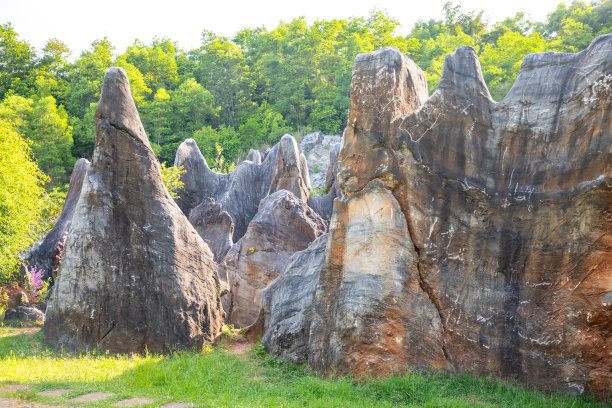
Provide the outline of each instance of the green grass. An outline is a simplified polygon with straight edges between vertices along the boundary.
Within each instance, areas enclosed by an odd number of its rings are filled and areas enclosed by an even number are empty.
[[[25,400],[68,405],[67,398],[94,391],[114,392],[117,396],[96,404],[81,405],[89,407],[108,406],[114,401],[135,396],[155,399],[153,406],[170,401],[192,402],[201,407],[235,406],[246,407],[497,407],[595,407],[602,406],[589,399],[538,393],[494,380],[466,375],[455,376],[411,371],[400,377],[392,377],[378,381],[355,381],[349,377],[322,379],[314,375],[305,367],[288,364],[268,355],[258,346],[246,356],[236,356],[219,347],[208,353],[188,352],[177,352],[167,356],[153,355],[120,355],[100,353],[71,353],[51,349],[44,345],[42,332],[19,333],[25,329],[17,327],[0,327],[0,382],[32,383],[31,389],[11,395]],[[75,390],[65,397],[47,398],[36,395],[37,391],[60,387]]]

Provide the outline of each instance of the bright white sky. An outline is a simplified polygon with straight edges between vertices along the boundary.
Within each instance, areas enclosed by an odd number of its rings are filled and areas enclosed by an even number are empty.
[[[242,28],[264,26],[268,29],[274,29],[281,20],[288,21],[295,17],[305,16],[310,23],[318,19],[325,19],[367,16],[370,11],[376,8],[386,11],[401,22],[399,34],[407,34],[417,20],[442,19],[445,0],[312,0],[303,1],[237,0],[202,0],[198,1],[178,0],[98,0],[0,0],[0,23],[12,22],[13,26],[22,39],[26,40],[40,51],[48,39],[55,37],[68,44],[74,59],[95,40],[107,36],[116,49],[116,53],[121,53],[137,38],[148,44],[155,35],[177,41],[182,48],[191,49],[200,46],[201,32],[205,29],[230,37]],[[462,0],[463,11],[484,10],[490,24],[514,15],[517,11],[525,11],[534,21],[543,21],[561,0]]]

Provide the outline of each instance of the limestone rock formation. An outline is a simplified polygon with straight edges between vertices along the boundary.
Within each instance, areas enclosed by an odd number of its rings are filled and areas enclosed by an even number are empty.
[[[230,214],[234,223],[233,242],[238,241],[245,233],[248,225],[257,212],[259,202],[268,195],[275,165],[278,146],[274,146],[259,165],[249,160],[241,162],[231,173],[227,174],[216,173],[209,168],[197,145],[193,139],[187,139],[178,148],[175,160],[175,166],[182,166],[187,172],[180,177],[184,184],[184,188],[179,191],[178,204],[186,215],[206,198],[211,198],[220,205],[222,210]]]
[[[100,102],[96,111],[96,141],[92,165],[84,181],[82,191],[74,215],[55,289],[47,309],[44,329],[46,342],[72,350],[99,348],[119,352],[139,352],[147,349],[152,352],[164,352],[175,348],[200,346],[218,334],[223,318],[219,296],[219,281],[211,252],[168,193],[162,181],[159,163],[149,144],[132,97],[125,71],[119,68],[111,68],[106,71]]]
[[[329,168],[332,163],[334,151],[337,159],[337,151],[339,153],[342,137],[337,135],[326,135],[320,132],[315,132],[304,136],[301,140],[300,145],[300,149],[307,159],[309,174],[312,185],[312,187],[323,190],[327,187],[327,182],[326,177]]]
[[[306,162],[306,158],[300,154],[297,143],[291,135],[285,134],[281,139],[278,145],[278,149],[274,171],[269,191],[270,194],[283,189],[291,192],[305,203],[310,196],[310,189],[311,189]]]
[[[61,213],[54,226],[41,243],[28,256],[26,263],[28,265],[44,271],[44,279],[47,280],[52,276],[52,272],[56,265],[59,252],[59,244],[65,239],[64,237],[68,234],[72,219],[81,191],[84,179],[90,166],[90,162],[87,159],[81,158],[75,164],[71,175],[69,187]]]
[[[222,262],[225,256],[233,244],[232,239],[234,228],[233,222],[231,216],[226,211],[222,211],[220,205],[216,203],[213,198],[205,198],[200,204],[190,211],[189,220],[200,236],[208,245],[214,256],[215,262]]]
[[[402,372],[409,358],[411,364],[434,369],[451,369],[449,362],[445,359],[442,340],[443,328],[439,314],[420,284],[417,253],[409,240],[406,220],[396,199],[380,180],[376,179],[345,201],[337,200],[330,226],[329,244],[317,287],[314,304],[314,314],[310,329],[308,353],[310,366],[324,372],[334,370],[360,373],[369,372],[379,375]]]
[[[311,209],[291,192],[285,190],[281,190],[263,199],[260,203],[258,212],[249,225],[246,234],[231,248],[226,257],[227,271],[227,278],[233,298],[233,302],[229,321],[241,327],[245,327],[254,323],[261,308],[261,296],[264,289],[282,273],[292,255],[296,252],[306,249],[311,242],[326,231],[326,223]]]
[[[325,179],[324,190],[328,193],[320,196],[315,194],[308,198],[308,205],[325,220],[330,220],[332,213],[334,200],[343,196],[342,192],[337,183],[338,162],[340,149],[340,145],[336,145],[330,152],[326,178]]]
[[[338,202],[330,226],[330,239],[315,296],[315,311],[308,340],[311,365],[324,372],[341,371],[382,373],[394,371],[403,364],[492,374],[554,390],[610,398],[612,387],[612,312],[610,275],[612,254],[612,34],[597,38],[586,50],[576,54],[536,53],[525,57],[519,76],[508,95],[498,104],[490,98],[474,49],[462,48],[446,57],[439,87],[428,100],[423,72],[393,47],[357,57],[353,69],[349,118],[339,159],[338,184],[348,198]],[[362,281],[369,281],[381,290],[367,292]]]
[[[320,236],[305,250],[293,254],[283,273],[262,292],[262,308],[264,315],[264,322],[265,334],[261,340],[267,351],[297,364],[305,363],[308,359],[310,326],[313,319],[315,291],[324,259],[328,233]]]
[[[261,154],[258,150],[250,149],[246,159],[258,165],[261,164],[262,160],[262,158]]]

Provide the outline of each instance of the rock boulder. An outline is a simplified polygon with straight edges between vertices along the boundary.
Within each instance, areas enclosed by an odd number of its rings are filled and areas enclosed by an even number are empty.
[[[612,34],[597,37],[587,49],[577,54],[535,53],[526,57],[514,86],[500,103],[492,100],[484,82],[475,50],[465,47],[446,57],[438,90],[428,99],[423,72],[393,47],[357,57],[353,68],[349,117],[339,158],[338,183],[347,198],[336,202],[324,262],[315,295],[315,311],[308,338],[309,364],[323,372],[386,373],[407,365],[494,374],[547,389],[610,398],[612,387],[612,310],[610,276],[612,261],[612,88]]]
[[[311,183],[313,188],[324,190],[327,186],[326,181],[328,170],[333,163],[329,160],[333,157],[334,151],[339,153],[342,137],[337,135],[326,135],[320,132],[315,132],[304,136],[301,140],[300,145],[301,152],[306,156]]]
[[[117,352],[165,352],[175,348],[197,347],[213,339],[220,331],[223,318],[219,295],[220,285],[212,253],[170,196],[162,181],[160,165],[149,144],[133,100],[125,71],[119,68],[111,68],[106,71],[100,102],[96,111],[96,141],[92,165],[83,183],[83,187],[74,215],[56,285],[47,309],[44,329],[46,342],[72,350],[100,348]]]
[[[189,220],[203,240],[207,243],[213,254],[215,262],[219,263],[223,261],[227,253],[233,244],[232,239],[234,228],[233,222],[231,216],[226,211],[222,211],[220,205],[216,203],[213,198],[205,198],[200,204],[190,211]]]
[[[306,249],[311,242],[326,231],[326,223],[302,201],[289,191],[280,190],[262,200],[257,214],[250,223],[246,233],[229,251],[226,258],[227,270],[227,278],[233,297],[233,304],[231,309],[230,322],[244,328],[254,323],[261,308],[261,296],[264,289],[283,272],[291,256],[296,252]]]

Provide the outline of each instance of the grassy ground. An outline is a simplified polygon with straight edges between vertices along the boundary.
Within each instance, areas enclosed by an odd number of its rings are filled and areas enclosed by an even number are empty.
[[[594,407],[603,406],[588,399],[538,393],[489,379],[466,375],[454,376],[413,372],[379,381],[355,381],[347,377],[320,379],[313,375],[304,367],[286,364],[264,353],[260,345],[247,354],[240,356],[229,353],[222,347],[203,352],[178,352],[168,356],[150,355],[116,355],[97,352],[76,354],[52,350],[43,344],[43,335],[39,328],[0,327],[0,382],[32,383],[31,389],[13,394],[16,398],[44,403],[67,404],[66,397],[46,398],[36,395],[36,391],[57,388],[68,388],[73,390],[67,398],[94,391],[114,392],[117,396],[102,403],[85,405],[89,407],[107,406],[115,401],[133,396],[157,399],[155,406],[168,401],[192,402],[203,407],[392,407]]]

